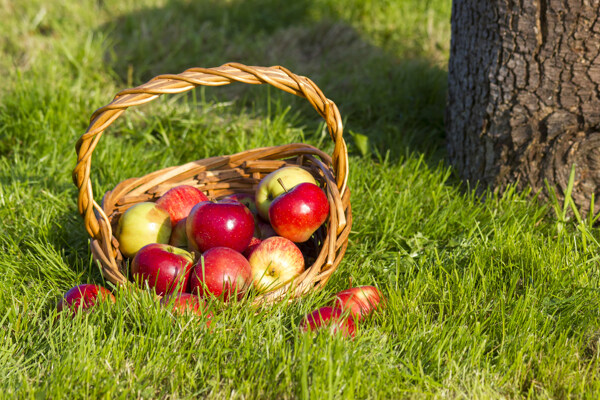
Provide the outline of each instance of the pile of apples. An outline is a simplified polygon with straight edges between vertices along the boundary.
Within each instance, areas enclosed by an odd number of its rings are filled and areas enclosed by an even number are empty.
[[[161,297],[161,302],[179,313],[192,312],[201,315],[205,312],[207,299],[216,298],[226,302],[233,298],[241,300],[250,288],[262,293],[277,289],[297,278],[305,271],[305,256],[298,245],[309,240],[327,219],[330,207],[327,197],[310,172],[300,167],[287,166],[271,172],[261,180],[254,194],[236,193],[211,202],[200,189],[187,185],[174,186],[154,202],[141,202],[130,207],[120,216],[115,234],[122,254],[130,260],[131,278],[140,286],[151,290]],[[301,330],[312,330],[327,326],[335,332],[354,336],[355,322],[366,316],[381,303],[381,294],[372,285],[348,289],[337,294],[331,306],[323,307],[305,316],[300,326]],[[58,305],[58,312],[68,308],[74,312],[91,307],[99,300],[111,299],[114,303],[114,296],[105,288],[95,285],[79,285],[68,291]]]

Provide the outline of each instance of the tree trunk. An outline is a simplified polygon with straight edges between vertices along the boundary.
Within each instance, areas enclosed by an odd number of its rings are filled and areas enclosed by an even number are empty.
[[[519,189],[529,186],[545,195],[545,179],[562,197],[567,187],[571,166],[575,164],[574,200],[580,211],[587,215],[590,209],[590,199],[595,196],[594,214],[600,210],[600,58],[600,0],[453,0],[451,50],[449,63],[448,100],[446,119],[449,159],[464,179],[502,190],[507,184],[516,183]]]

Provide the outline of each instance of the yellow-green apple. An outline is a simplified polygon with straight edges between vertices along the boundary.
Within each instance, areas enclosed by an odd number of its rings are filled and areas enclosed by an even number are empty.
[[[269,215],[271,224],[276,233],[280,236],[286,237],[294,242],[303,242],[309,239],[314,232],[325,222],[329,214],[329,203],[326,195],[320,187],[311,183],[301,183],[274,199],[269,209]]]
[[[353,318],[357,321],[365,318],[382,304],[383,297],[378,289],[373,286],[366,285],[368,286],[360,286],[344,290],[336,294],[333,302],[333,306],[344,311],[348,311]]]
[[[304,270],[304,258],[302,253],[298,247],[290,240],[279,236],[273,236],[262,241],[253,250],[250,255],[248,260],[252,271],[253,284],[259,292],[270,291],[282,286],[300,275]]]
[[[345,337],[355,337],[355,323],[353,319],[344,313],[341,309],[327,306],[318,309],[305,316],[300,325],[300,330],[305,332],[308,331],[314,331],[325,328],[332,334],[341,334]]]
[[[186,218],[179,220],[179,222],[172,228],[172,232],[169,240],[169,244],[173,246],[183,248],[187,248],[188,244],[187,236],[186,231]]]
[[[167,244],[153,243],[145,246],[140,249],[132,260],[131,267],[132,276],[137,283],[144,287],[146,284],[155,290],[156,294],[161,295],[186,291],[187,287],[189,274],[194,260],[192,254],[185,250]]]
[[[285,192],[284,187],[289,190],[301,183],[307,182],[315,184],[317,183],[311,173],[301,167],[291,166],[287,166],[276,170],[268,174],[260,181],[256,191],[255,201],[259,215],[265,220],[269,220],[269,208],[272,201],[278,196]],[[280,183],[280,179],[283,185]]]
[[[202,202],[195,205],[186,220],[186,231],[188,240],[188,244],[192,249],[204,252],[213,247],[229,247],[241,253],[247,248],[253,236],[254,230],[254,219],[248,208],[237,201],[224,199],[216,202]]]
[[[188,216],[189,213],[194,206],[200,202],[209,200],[207,196],[198,188],[188,185],[180,185],[170,189],[161,196],[156,202],[157,205],[169,213],[171,221],[173,227],[182,219]]]
[[[115,303],[115,298],[109,290],[101,286],[92,284],[83,284],[74,287],[67,291],[57,306],[57,311],[61,312],[64,310],[70,310],[74,315],[76,312],[86,310],[92,307],[100,301],[109,300]]]
[[[190,283],[191,292],[199,295],[204,298],[213,296],[221,299],[227,302],[231,296],[241,299],[251,283],[252,276],[249,262],[242,254],[228,247],[213,247],[202,254],[200,258],[195,264],[191,274]]]
[[[162,305],[170,308],[172,312],[181,315],[188,313],[192,313],[203,318],[203,315],[207,320],[206,326],[209,327],[213,316],[212,312],[207,312],[206,303],[196,295],[189,293],[174,293],[162,297],[161,302]]]
[[[168,212],[162,209],[152,202],[142,202],[134,205],[125,211],[118,221],[118,226],[116,232],[116,236],[119,242],[119,248],[122,254],[126,257],[133,257],[139,249],[148,244],[153,243],[168,243],[172,231],[170,219]]]

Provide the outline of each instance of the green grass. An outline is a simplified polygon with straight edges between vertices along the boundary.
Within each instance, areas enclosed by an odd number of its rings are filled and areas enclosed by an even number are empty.
[[[0,0],[0,72],[4,78],[0,95],[0,398],[538,398],[597,397],[600,391],[599,232],[587,215],[571,219],[563,203],[538,204],[528,192],[476,195],[472,187],[461,183],[445,160],[443,117],[450,28],[450,0],[396,0],[202,1],[166,0],[122,1]],[[75,160],[74,146],[94,110],[109,102],[117,91],[164,72],[179,72],[191,66],[216,66],[230,61],[259,65],[281,64],[314,80],[341,109],[350,153],[350,181],[354,223],[347,254],[326,288],[295,303],[256,310],[243,303],[224,307],[212,303],[215,316],[211,331],[194,318],[174,318],[145,293],[115,289],[116,304],[76,318],[56,318],[55,305],[65,291],[78,283],[105,283],[91,257],[71,178]],[[267,87],[236,86],[198,89],[189,95],[167,97],[126,112],[104,135],[93,155],[92,184],[97,200],[121,180],[196,159],[267,145],[303,140],[331,152],[332,146],[315,111],[303,100]],[[378,285],[389,302],[386,311],[360,325],[356,340],[298,334],[301,317],[324,303],[337,291],[345,288],[352,283]]]

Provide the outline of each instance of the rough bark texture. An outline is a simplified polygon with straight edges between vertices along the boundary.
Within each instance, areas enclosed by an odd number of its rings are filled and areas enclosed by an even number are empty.
[[[501,189],[510,183],[518,183],[520,189],[528,185],[537,191],[545,188],[544,179],[562,195],[566,189],[571,167],[575,163],[576,169],[574,200],[582,212],[589,212],[591,195],[596,196],[595,213],[600,210],[600,66],[600,0],[487,0],[483,1],[453,0],[452,33],[449,69],[448,105],[446,118],[449,156],[451,162],[465,179]]]

